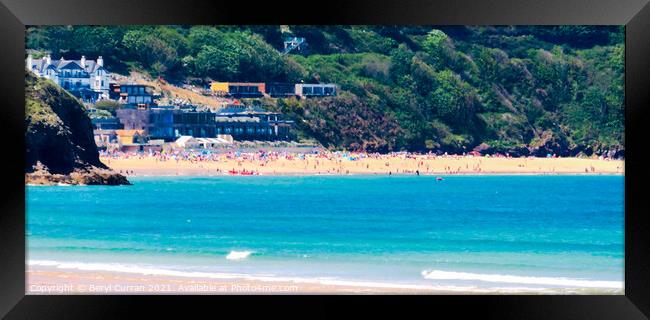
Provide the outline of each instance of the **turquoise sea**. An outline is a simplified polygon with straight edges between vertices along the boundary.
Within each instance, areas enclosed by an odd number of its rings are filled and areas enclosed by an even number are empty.
[[[392,285],[445,286],[475,288],[547,288],[561,290],[566,288],[617,289],[622,291],[624,275],[624,176],[445,176],[441,182],[430,176],[362,176],[143,177],[131,177],[132,186],[26,186],[28,264],[61,268],[228,277],[275,278],[348,283],[375,283]]]

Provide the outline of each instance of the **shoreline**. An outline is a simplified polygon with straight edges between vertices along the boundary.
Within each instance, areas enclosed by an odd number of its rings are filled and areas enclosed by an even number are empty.
[[[475,176],[479,177],[484,176],[624,176],[624,173],[591,173],[569,172],[556,173],[550,172],[531,173],[525,172],[483,172],[481,173],[436,173],[420,174],[420,176],[427,177],[443,177],[464,176],[466,177]],[[262,176],[267,177],[363,177],[386,176],[386,174],[380,173],[351,173],[347,174],[331,173],[327,174],[319,173],[263,173],[251,175],[253,177],[258,177]],[[137,174],[128,175],[128,177],[133,178],[180,177],[226,177],[247,176],[244,175],[221,173],[201,174],[203,173],[192,173],[176,174],[165,173],[161,174]],[[401,177],[414,176],[414,174],[408,173],[395,173],[390,176]],[[35,186],[38,184],[29,184]]]
[[[412,175],[435,176],[468,175],[624,175],[625,160],[588,159],[578,158],[500,158],[478,157],[431,157],[425,156],[364,158],[353,160],[345,158],[320,158],[312,155],[303,158],[251,159],[234,158],[222,155],[215,159],[205,160],[162,158],[147,156],[101,157],[101,161],[115,171],[130,176],[228,176],[251,175],[280,176],[334,176],[357,175]]]
[[[244,275],[222,276],[218,278],[211,278],[206,275],[193,277],[178,275],[148,273],[133,271],[75,270],[30,265],[26,273],[26,293],[31,295],[72,294],[90,295],[97,294],[163,294],[176,295],[181,294],[198,295],[239,294],[244,295],[255,294],[410,294],[451,295],[461,294],[468,295],[487,295],[518,294],[525,295],[566,294],[589,295],[597,294],[616,295],[623,294],[623,289],[585,288],[538,288],[516,287],[484,287],[469,286],[405,284],[361,281],[306,279],[293,279],[266,277],[262,279]]]

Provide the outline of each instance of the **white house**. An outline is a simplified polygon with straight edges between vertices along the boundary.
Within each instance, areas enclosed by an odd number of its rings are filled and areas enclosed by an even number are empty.
[[[333,96],[337,96],[337,86],[334,84],[295,84],[295,94],[300,97],[312,97]]]
[[[109,85],[109,77],[107,72],[104,67],[104,62],[101,55],[95,60],[88,60],[83,56],[78,60],[64,60],[62,56],[60,60],[52,60],[49,54],[43,58],[35,59],[29,54],[26,61],[26,68],[37,76],[47,78],[53,81],[76,96],[85,101],[95,101],[99,99],[108,99]]]

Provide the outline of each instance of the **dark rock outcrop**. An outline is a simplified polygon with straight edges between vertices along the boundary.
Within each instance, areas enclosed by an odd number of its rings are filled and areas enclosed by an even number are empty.
[[[26,72],[25,141],[26,146],[25,179],[26,183],[37,184],[53,184],[57,183],[80,184],[100,184],[111,185],[130,184],[124,175],[115,173],[100,161],[98,152],[93,138],[92,125],[83,106],[71,95],[50,81],[38,78]]]
[[[537,138],[532,141],[529,146],[530,154],[539,157],[543,157],[549,154],[554,154],[558,156],[569,156],[569,142],[565,134],[561,132],[560,133],[549,130],[546,130],[540,134]]]

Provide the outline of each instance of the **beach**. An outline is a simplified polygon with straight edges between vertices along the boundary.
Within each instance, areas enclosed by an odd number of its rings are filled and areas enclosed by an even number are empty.
[[[114,170],[129,175],[160,176],[179,175],[198,175],[202,176],[249,173],[264,175],[334,175],[357,174],[420,174],[424,175],[455,174],[624,174],[624,160],[575,158],[542,158],[524,157],[520,158],[498,157],[407,155],[338,156],[324,155],[284,155],[269,157],[261,157],[255,154],[238,156],[230,154],[213,155],[208,158],[194,157],[152,156],[146,155],[101,156],[100,160]]]
[[[104,295],[108,294],[155,295],[217,295],[222,294],[233,295],[294,294],[426,294],[434,295],[467,294],[581,294],[622,294],[622,289],[600,289],[578,288],[560,291],[550,289],[518,288],[483,289],[476,287],[439,286],[429,285],[405,285],[382,283],[373,283],[334,281],[328,281],[262,280],[246,278],[212,279],[198,277],[168,276],[122,272],[74,271],[65,271],[48,268],[32,268],[27,271],[27,294],[36,295],[78,294],[83,295]]]

